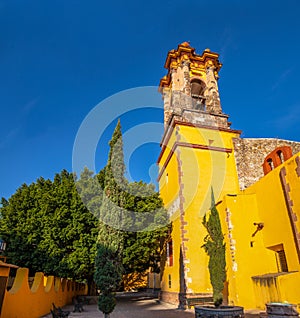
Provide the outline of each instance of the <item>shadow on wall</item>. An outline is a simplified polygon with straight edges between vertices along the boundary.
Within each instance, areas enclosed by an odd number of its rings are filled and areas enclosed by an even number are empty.
[[[29,270],[26,268],[18,268],[16,276],[12,288],[8,290],[6,284],[9,273],[9,271],[4,272],[0,270],[0,279],[2,278],[5,284],[1,284],[0,289],[4,289],[1,310],[0,318],[37,318],[49,313],[53,303],[57,306],[63,306],[72,303],[72,297],[79,295],[87,295],[87,285],[85,284],[72,281],[51,276],[45,277],[43,273],[39,272],[35,274],[31,287],[29,285]]]

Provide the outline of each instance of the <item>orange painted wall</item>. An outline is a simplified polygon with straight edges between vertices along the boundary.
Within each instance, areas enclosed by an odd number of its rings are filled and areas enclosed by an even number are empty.
[[[10,290],[5,292],[3,304],[0,317],[3,318],[37,318],[49,313],[53,302],[57,306],[63,306],[72,303],[72,297],[78,295],[85,295],[87,292],[87,287],[85,284],[81,284],[64,279],[56,278],[52,276],[45,278],[43,273],[36,273],[31,289],[28,283],[28,274],[29,272],[27,268],[19,268],[12,287]]]

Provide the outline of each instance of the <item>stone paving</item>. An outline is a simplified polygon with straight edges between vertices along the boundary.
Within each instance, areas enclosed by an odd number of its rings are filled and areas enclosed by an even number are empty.
[[[183,310],[178,309],[176,306],[162,302],[150,295],[136,294],[137,295],[131,294],[124,297],[118,297],[117,305],[113,313],[111,313],[110,318],[190,318],[195,317],[194,311],[193,309]],[[80,313],[76,312],[73,312],[74,306],[70,305],[64,307],[63,310],[68,310],[72,313],[68,317],[74,317],[96,318],[104,317],[104,315],[98,310],[97,305],[95,300],[93,303],[84,306],[84,311]],[[258,312],[249,312],[244,316],[247,318],[261,317]],[[48,318],[52,317],[50,313],[49,315],[43,316],[43,318]]]

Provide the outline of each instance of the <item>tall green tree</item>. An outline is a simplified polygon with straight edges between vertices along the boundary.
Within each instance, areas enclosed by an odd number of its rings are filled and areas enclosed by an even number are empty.
[[[209,257],[209,261],[208,268],[209,266],[210,279],[213,289],[213,297],[215,306],[217,307],[221,305],[223,300],[223,295],[224,283],[226,279],[226,270],[225,249],[225,245],[219,215],[215,203],[213,190],[212,189],[211,200],[211,208],[209,216],[207,221],[207,216],[205,215],[202,223],[206,229],[208,233],[204,240],[203,248],[204,248]]]
[[[125,170],[121,126],[119,121],[110,142],[110,149],[107,166],[96,175],[87,169],[82,172],[79,178],[74,180],[74,175],[64,170],[54,176],[53,181],[40,178],[35,182],[29,185],[23,184],[8,200],[2,199],[2,205],[0,209],[0,235],[7,243],[6,255],[11,262],[23,267],[29,267],[31,275],[38,271],[42,271],[46,274],[88,281],[90,286],[94,276],[96,251],[97,249],[96,270],[95,279],[102,287],[106,294],[98,301],[106,313],[109,299],[114,303],[114,292],[118,287],[122,278],[122,273],[144,272],[149,266],[155,269],[160,252],[160,244],[165,235],[165,226],[167,222],[166,212],[163,208],[162,201],[152,185],[147,185],[141,182],[128,183],[124,176]],[[115,281],[105,289],[102,284],[105,276]],[[136,231],[121,231],[133,227]]]
[[[116,301],[115,298],[115,292],[121,283],[123,270],[122,261],[122,256],[124,241],[124,232],[121,230],[122,226],[125,201],[125,190],[128,185],[124,175],[125,171],[122,136],[120,120],[118,122],[110,142],[110,150],[108,158],[108,162],[105,168],[104,187],[103,198],[100,213],[100,220],[96,262],[95,281],[101,292],[98,301],[98,309],[104,313],[105,317],[109,317],[109,315],[114,309]]]

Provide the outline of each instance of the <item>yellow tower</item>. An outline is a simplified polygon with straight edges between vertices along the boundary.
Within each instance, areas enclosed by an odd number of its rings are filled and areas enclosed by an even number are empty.
[[[224,299],[231,305],[240,305],[247,309],[255,308],[264,309],[267,302],[291,302],[300,306],[299,286],[300,282],[300,142],[268,138],[240,138],[240,132],[230,128],[227,115],[223,113],[218,88],[218,75],[221,65],[218,54],[207,49],[199,56],[187,41],[168,53],[165,65],[168,74],[160,80],[160,88],[164,101],[164,118],[165,130],[161,145],[161,152],[158,160],[160,193],[172,221],[172,227],[161,263],[161,299],[185,307],[187,299],[196,297],[206,299],[212,294],[208,267],[208,258],[202,246],[207,232],[202,224],[203,216],[211,208],[211,193],[213,188],[226,248],[226,282],[224,286]]]
[[[202,218],[209,209],[211,202],[211,189],[213,189],[216,203],[226,194],[236,194],[239,189],[236,167],[233,150],[233,139],[239,137],[241,131],[231,130],[227,115],[223,113],[221,105],[218,87],[218,74],[222,65],[219,61],[219,55],[207,49],[200,55],[196,54],[194,49],[185,41],[176,49],[169,52],[166,59],[165,66],[168,72],[160,81],[160,90],[163,96],[164,104],[164,118],[165,130],[161,145],[161,152],[158,160],[159,168],[159,190],[172,221],[172,228],[166,248],[166,259],[162,263],[162,283],[161,299],[184,307],[187,298],[198,296],[203,297],[210,296],[212,292],[207,266],[209,261],[202,246],[206,231],[202,224]]]

